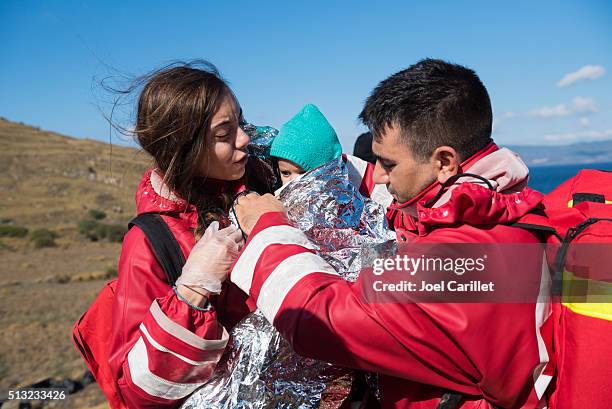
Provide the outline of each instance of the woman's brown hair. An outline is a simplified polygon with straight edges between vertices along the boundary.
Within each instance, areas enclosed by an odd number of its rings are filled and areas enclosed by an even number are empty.
[[[198,61],[194,63],[181,63],[161,69],[138,80],[144,85],[138,99],[135,132],[136,138],[141,147],[152,156],[163,177],[164,183],[181,198],[195,205],[198,210],[199,220],[199,230],[203,230],[214,220],[223,221],[231,203],[231,196],[227,194],[219,194],[213,197],[197,189],[202,186],[203,180],[200,174],[201,161],[206,149],[207,135],[211,119],[219,108],[225,95],[234,95],[214,66],[206,61]]]

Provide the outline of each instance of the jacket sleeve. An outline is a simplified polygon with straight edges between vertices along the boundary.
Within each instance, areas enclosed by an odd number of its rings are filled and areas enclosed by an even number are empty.
[[[166,281],[165,274],[157,262],[153,252],[143,232],[136,227],[131,229],[125,237],[119,264],[119,274],[113,309],[113,327],[109,355],[109,361],[114,378],[118,385],[122,399],[129,408],[178,407],[187,396],[209,379],[227,343],[228,333],[218,322],[214,309],[204,312],[193,309],[179,299]]]
[[[506,383],[517,383],[510,391],[516,394],[504,398],[514,400],[537,362],[537,355],[527,360],[519,358],[530,334],[515,336],[506,329],[534,307],[514,305],[511,310],[502,312],[499,305],[458,304],[393,302],[377,303],[364,301],[361,278],[354,283],[343,280],[326,261],[317,255],[312,244],[301,231],[291,226],[283,213],[266,213],[258,221],[232,271],[230,279],[251,296],[265,315],[292,345],[295,351],[301,355],[340,365],[436,386],[470,395],[500,395],[499,388]],[[484,384],[484,367],[493,381],[492,385]],[[535,326],[534,322],[526,321],[531,335]],[[504,379],[496,378],[497,373],[503,374]],[[491,323],[490,327],[481,325],[484,322]]]

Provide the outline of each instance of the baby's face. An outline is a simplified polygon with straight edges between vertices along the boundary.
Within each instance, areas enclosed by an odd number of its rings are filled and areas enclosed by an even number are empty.
[[[287,184],[305,172],[300,166],[291,161],[279,158],[278,163],[281,179],[283,186]]]

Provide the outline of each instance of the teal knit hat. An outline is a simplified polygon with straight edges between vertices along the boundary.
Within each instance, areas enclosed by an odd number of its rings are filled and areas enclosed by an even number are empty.
[[[278,134],[274,139],[271,145],[270,155],[275,157],[291,161],[308,171],[341,156],[342,149],[336,133],[328,121],[316,106],[312,104],[307,104],[292,118],[282,126]]]

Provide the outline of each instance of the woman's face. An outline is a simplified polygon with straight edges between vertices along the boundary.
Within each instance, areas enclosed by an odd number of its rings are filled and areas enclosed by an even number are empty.
[[[240,108],[233,95],[228,93],[223,99],[219,109],[213,116],[207,138],[207,146],[202,165],[202,172],[204,177],[220,180],[238,180],[244,175],[248,155],[246,149],[249,142],[249,137],[240,126],[243,120]]]

